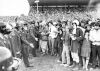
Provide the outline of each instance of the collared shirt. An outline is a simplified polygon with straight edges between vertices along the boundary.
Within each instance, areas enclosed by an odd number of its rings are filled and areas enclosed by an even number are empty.
[[[90,31],[90,36],[89,37],[90,41],[94,42],[91,44],[96,45],[100,45],[100,29],[97,30],[93,29]]]
[[[49,27],[50,34],[48,35],[51,36],[52,38],[56,38],[57,36],[57,28],[54,26],[50,26],[52,27]]]

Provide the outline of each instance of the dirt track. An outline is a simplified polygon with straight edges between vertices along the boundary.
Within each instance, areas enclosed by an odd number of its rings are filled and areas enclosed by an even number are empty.
[[[48,55],[44,56],[41,56],[41,55],[37,57],[32,57],[30,60],[30,64],[34,66],[35,67],[25,68],[22,63],[21,67],[20,65],[20,70],[17,71],[72,71],[72,69],[68,67],[66,67],[59,65],[62,64],[57,62],[57,57]],[[93,71],[100,71],[100,70],[96,69],[97,70],[90,70]],[[80,71],[82,71],[81,69]]]

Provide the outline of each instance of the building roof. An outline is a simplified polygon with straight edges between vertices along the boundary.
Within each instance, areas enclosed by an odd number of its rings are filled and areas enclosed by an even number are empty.
[[[90,0],[39,0],[39,6],[46,6],[59,5],[88,5]],[[30,5],[33,6],[37,5],[35,4],[35,0],[28,0]]]

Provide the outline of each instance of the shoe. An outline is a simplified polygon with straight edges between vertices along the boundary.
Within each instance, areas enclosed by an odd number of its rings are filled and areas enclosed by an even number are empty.
[[[77,67],[73,68],[72,70],[76,71],[77,70],[78,71],[80,69]]]
[[[30,65],[29,65],[26,67],[35,67]]]
[[[92,71],[95,69],[91,68],[88,70]]]
[[[94,69],[96,69],[96,66],[94,65],[91,67]]]
[[[64,66],[64,64],[59,64],[62,66]]]
[[[62,61],[58,60],[57,60],[58,63]]]
[[[71,64],[73,65],[69,65],[69,67],[74,68],[75,66],[75,64]]]
[[[38,57],[35,55],[33,55],[33,57]]]
[[[64,64],[64,67],[68,67],[69,65],[68,64]]]
[[[86,68],[86,71],[90,70],[87,68]]]
[[[42,56],[45,56],[47,54],[43,53],[42,52]]]

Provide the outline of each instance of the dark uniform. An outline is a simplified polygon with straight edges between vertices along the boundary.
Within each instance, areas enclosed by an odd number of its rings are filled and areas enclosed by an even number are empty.
[[[21,37],[21,51],[24,63],[26,67],[29,67],[29,63],[28,56],[29,56],[28,49],[28,45],[30,45],[30,44],[27,40],[27,34],[24,30],[23,33],[22,31],[20,35]]]
[[[10,36],[11,47],[13,56],[16,57],[18,57],[17,52],[20,52],[21,43],[20,42],[20,36],[17,30],[16,29],[12,29],[14,30],[10,33],[9,37]]]
[[[33,33],[33,28],[31,27],[28,31],[28,35],[27,40],[35,46],[37,45],[35,38],[35,35]],[[31,48],[31,52],[34,58],[35,56],[36,58],[36,48]]]
[[[7,41],[3,34],[2,35],[3,32],[1,32],[1,29],[3,31],[2,28],[1,27],[5,25],[2,23],[0,23],[0,67],[0,71],[7,71],[7,69],[11,64],[13,60],[12,58],[11,51],[10,53],[9,49],[6,49],[10,46],[8,44],[10,43],[7,43]]]
[[[35,37],[39,39],[41,37],[39,30],[39,26],[35,26],[34,28],[33,26],[33,33],[35,36]],[[39,47],[39,40],[37,42],[35,39],[34,44],[36,45],[34,45],[37,50]]]

